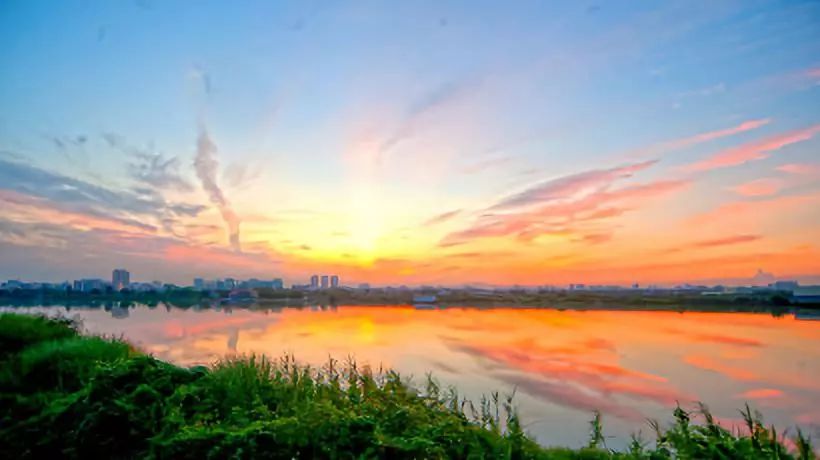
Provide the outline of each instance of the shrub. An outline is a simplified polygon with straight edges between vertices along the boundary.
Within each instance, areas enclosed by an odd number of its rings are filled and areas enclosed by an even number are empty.
[[[47,318],[43,316],[13,314],[3,312],[0,316],[0,360],[18,352],[28,346],[42,342],[68,338],[77,336],[76,325],[73,321],[63,318]]]
[[[77,337],[61,340],[55,340],[37,343],[21,351],[15,363],[18,369],[17,382],[21,391],[25,392],[58,390],[63,391],[77,390],[85,384],[100,364],[126,358],[133,352],[129,344],[121,341],[109,340],[98,337]]]

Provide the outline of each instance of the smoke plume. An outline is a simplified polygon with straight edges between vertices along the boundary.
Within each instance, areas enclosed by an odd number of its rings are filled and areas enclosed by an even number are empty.
[[[240,252],[240,233],[239,229],[240,221],[216,181],[218,166],[218,162],[216,158],[217,148],[211,139],[205,126],[201,124],[197,144],[197,152],[194,161],[194,168],[204,190],[208,193],[210,201],[219,208],[222,217],[228,228],[231,245],[235,251]]]

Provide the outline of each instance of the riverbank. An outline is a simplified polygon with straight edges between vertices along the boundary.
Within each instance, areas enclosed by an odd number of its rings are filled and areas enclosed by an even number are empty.
[[[410,388],[395,372],[382,372],[331,361],[318,370],[299,365],[290,356],[271,361],[261,357],[227,359],[211,367],[181,368],[147,356],[121,340],[81,335],[73,322],[5,313],[0,316],[0,453],[5,458],[221,458],[235,455],[240,458],[667,458],[674,456],[707,459],[718,454],[736,458],[809,458],[811,450],[804,441],[796,440],[795,445],[804,449],[804,457],[786,455],[786,448],[773,433],[747,413],[752,435],[734,435],[699,415],[703,425],[690,425],[690,415],[676,410],[676,424],[667,429],[659,428],[659,444],[651,446],[633,443],[631,452],[613,453],[604,449],[601,424],[594,424],[589,449],[542,448],[524,433],[511,401],[495,396],[471,406],[453,391],[440,389],[432,379],[421,389]]]
[[[248,297],[232,298],[229,291],[200,291],[188,288],[178,288],[161,291],[135,292],[125,290],[118,292],[84,292],[37,289],[0,290],[0,306],[40,306],[59,305],[94,306],[117,305],[123,307],[136,304],[155,306],[162,304],[182,308],[208,308],[219,305],[241,308],[265,308],[269,307],[326,305],[331,306],[356,305],[413,305],[418,295],[434,298],[433,304],[439,307],[461,307],[466,306],[482,308],[511,307],[594,310],[686,311],[767,312],[782,314],[798,309],[819,310],[820,304],[795,304],[789,293],[779,291],[765,290],[747,293],[730,293],[708,296],[686,291],[619,290],[615,291],[534,291],[515,290],[482,292],[454,289],[438,292],[434,295],[417,290],[381,289],[356,290],[344,289],[329,289],[316,291],[257,289]]]

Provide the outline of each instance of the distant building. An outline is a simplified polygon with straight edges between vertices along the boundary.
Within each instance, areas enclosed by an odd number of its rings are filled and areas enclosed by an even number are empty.
[[[205,282],[203,278],[195,278],[193,282],[193,285],[195,289],[199,290],[203,290],[205,287]]]
[[[323,289],[327,289],[329,286],[329,279],[328,275],[322,275],[321,278],[321,288]]]
[[[358,289],[363,290],[369,290],[370,288],[370,284],[368,283],[362,283],[358,285]]]
[[[247,289],[233,289],[228,296],[228,302],[252,302],[257,298],[257,294],[253,290]]]
[[[5,288],[9,289],[22,288],[24,284],[24,283],[18,280],[8,280],[4,285]]]
[[[336,275],[332,275],[330,279],[330,287],[334,288],[338,288],[339,286],[339,277]]]
[[[316,290],[314,289],[318,289],[319,285],[319,279],[318,275],[312,275],[310,279],[310,288]]]
[[[796,281],[777,281],[769,285],[772,288],[776,290],[783,291],[793,292],[795,289],[799,288],[799,283]]]
[[[820,286],[807,286],[803,287],[798,287],[792,291],[792,299],[794,303],[799,304],[820,304]]]
[[[104,280],[100,279],[82,279],[75,282],[75,286],[80,288],[76,290],[83,292],[91,292],[97,290],[101,292],[105,290],[107,284]]]
[[[260,280],[253,278],[243,282],[238,283],[238,287],[254,289],[264,288],[275,289],[283,289],[283,282],[281,278],[277,278],[270,280]]]
[[[112,273],[112,280],[111,284],[113,289],[117,292],[121,290],[129,287],[130,283],[130,274],[127,270],[123,269],[115,269]]]

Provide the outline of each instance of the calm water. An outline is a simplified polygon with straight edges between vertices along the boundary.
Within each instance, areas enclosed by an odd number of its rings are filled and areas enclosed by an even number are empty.
[[[208,363],[226,354],[255,352],[275,355],[290,351],[301,361],[321,365],[329,357],[355,356],[357,360],[393,368],[421,383],[429,370],[443,383],[456,385],[462,393],[474,398],[491,391],[510,392],[515,388],[518,406],[529,431],[542,443],[578,446],[585,442],[592,410],[602,411],[609,446],[622,447],[632,432],[650,433],[646,418],[668,419],[676,400],[688,408],[697,400],[705,401],[724,424],[739,424],[738,410],[746,401],[764,413],[767,422],[783,428],[798,424],[820,437],[820,321],[801,320],[791,315],[776,318],[769,314],[596,311],[570,311],[504,308],[488,309],[458,308],[423,310],[402,306],[385,307],[287,308],[260,312],[242,309],[202,310],[139,306],[128,309],[76,308],[16,308],[20,310],[81,317],[90,332],[122,335],[158,357],[185,365]]]

